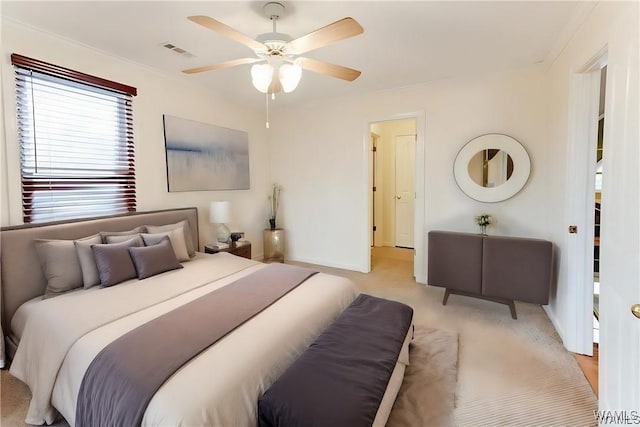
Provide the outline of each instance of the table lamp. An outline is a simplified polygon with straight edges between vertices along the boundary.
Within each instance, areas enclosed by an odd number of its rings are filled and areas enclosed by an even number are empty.
[[[230,231],[226,224],[231,221],[231,205],[230,201],[212,201],[210,204],[210,223],[214,224],[218,224],[216,235],[217,241],[223,243],[228,243],[230,236]]]

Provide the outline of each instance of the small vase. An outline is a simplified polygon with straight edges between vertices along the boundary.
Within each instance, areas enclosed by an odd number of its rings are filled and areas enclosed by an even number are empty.
[[[276,218],[270,218],[269,221],[271,231],[276,229]]]
[[[486,225],[480,225],[481,233],[479,234],[483,235],[487,235],[486,232]]]

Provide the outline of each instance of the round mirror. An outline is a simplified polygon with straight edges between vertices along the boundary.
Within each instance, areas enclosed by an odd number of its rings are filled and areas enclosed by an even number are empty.
[[[530,172],[530,159],[524,147],[515,139],[506,135],[498,134],[487,134],[475,138],[468,142],[459,152],[454,163],[454,177],[461,190],[470,197],[481,202],[496,202],[505,200],[511,197],[521,190],[527,182]]]
[[[504,184],[513,174],[513,160],[506,151],[497,149],[488,149],[480,151],[469,160],[468,167],[468,173],[474,182],[482,187],[491,188]]]

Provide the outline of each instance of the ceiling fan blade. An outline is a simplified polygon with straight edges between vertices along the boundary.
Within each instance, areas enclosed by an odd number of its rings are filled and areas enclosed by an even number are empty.
[[[338,41],[358,35],[365,31],[362,27],[354,18],[347,17],[312,32],[306,35],[289,42],[286,47],[287,54],[297,55],[329,45]]]
[[[264,61],[264,59],[256,58],[241,58],[243,59],[238,59],[215,64],[194,68],[183,70],[183,73],[190,74],[198,73],[202,72],[215,70],[232,67],[245,64],[249,64],[257,62]]]
[[[360,71],[346,67],[325,62],[309,58],[300,57],[296,59],[296,63],[300,65],[303,69],[314,72],[349,81],[352,81],[356,79],[361,75]]]
[[[198,15],[200,16],[189,16],[188,19],[213,31],[223,35],[247,46],[254,50],[265,50],[266,46],[263,44],[240,32],[208,16]]]

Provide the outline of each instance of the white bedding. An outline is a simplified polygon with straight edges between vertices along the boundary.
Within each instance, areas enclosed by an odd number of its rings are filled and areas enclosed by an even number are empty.
[[[33,395],[26,421],[31,424],[52,423],[56,415],[53,404],[73,427],[75,418],[76,398],[84,373],[95,355],[111,341],[144,322],[263,267],[260,263],[223,253],[214,256],[200,255],[184,265],[184,269],[171,271],[142,281],[133,280],[116,286],[91,292],[74,292],[36,303],[38,310],[30,310],[10,372],[31,387]],[[339,314],[356,297],[353,287],[347,279],[318,273],[270,307],[225,337],[182,368],[163,385],[150,402],[143,420],[143,425],[185,425],[256,426],[256,403],[258,398],[292,362]]]

